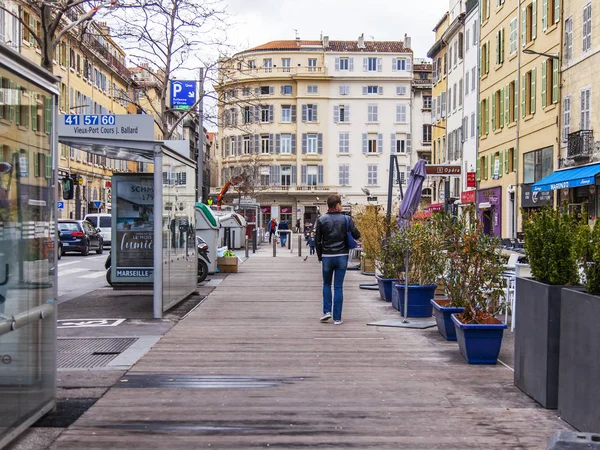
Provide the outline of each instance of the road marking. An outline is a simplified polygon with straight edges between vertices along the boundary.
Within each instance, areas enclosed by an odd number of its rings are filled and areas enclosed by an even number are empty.
[[[79,278],[91,279],[100,278],[105,276],[105,272],[103,271],[99,271],[101,272],[95,272],[78,277]]]
[[[90,269],[78,268],[73,268],[75,269],[71,269],[63,271],[59,271],[58,276],[63,276],[72,274],[76,273],[85,272],[89,270]]]
[[[93,260],[101,258],[105,258],[105,256],[103,255],[95,255],[97,256],[86,257],[82,257],[82,259],[80,259],[73,261],[59,263],[58,266],[59,268],[74,264],[79,264],[86,261],[91,260]]]
[[[66,319],[64,320],[57,320],[57,328],[71,328],[94,327],[110,327],[117,326],[124,322],[127,319],[76,319],[70,320]]]

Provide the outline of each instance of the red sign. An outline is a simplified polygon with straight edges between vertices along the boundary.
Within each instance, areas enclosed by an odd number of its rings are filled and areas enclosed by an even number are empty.
[[[281,214],[292,214],[292,207],[290,206],[281,206],[280,210]]]
[[[428,208],[430,212],[441,212],[443,209],[443,203],[438,203],[436,204],[430,204]]]
[[[476,193],[475,189],[470,191],[463,191],[461,195],[461,203],[465,204],[474,203],[475,203],[476,197]]]
[[[430,175],[440,175],[444,176],[449,175],[461,175],[461,166],[449,165],[426,165],[426,173]]]
[[[110,181],[105,181],[105,188],[111,188],[112,186],[112,182]]]
[[[271,206],[261,206],[260,208],[262,213],[265,214],[270,214],[271,212]]]
[[[476,172],[467,172],[467,187],[472,188],[476,188]]]

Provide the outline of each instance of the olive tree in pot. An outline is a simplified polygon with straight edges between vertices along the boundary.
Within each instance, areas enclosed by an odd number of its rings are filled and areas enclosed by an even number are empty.
[[[457,269],[452,272],[447,280],[453,286],[448,289],[454,303],[465,308],[462,312],[452,315],[460,351],[469,364],[496,364],[502,341],[503,331],[507,326],[496,318],[503,310],[502,298],[504,281],[503,274],[504,268],[502,256],[499,249],[499,239],[485,234],[479,221],[472,219],[472,225],[464,229],[459,244],[448,252],[448,258],[454,258],[451,265]]]
[[[577,284],[578,278],[577,266],[574,248],[573,230],[577,228],[572,216],[552,208],[543,208],[524,216],[523,226],[526,252],[531,268],[532,278],[517,277],[515,292],[517,303],[515,318],[515,351],[514,384],[544,407],[551,409],[557,408],[558,402],[559,352],[560,341],[562,290],[564,286]]]
[[[432,307],[430,300],[434,298],[440,273],[439,264],[443,253],[441,237],[433,221],[415,221],[397,229],[392,240],[396,255],[405,255],[404,263],[408,280],[408,304],[406,313],[404,309],[405,283],[396,284],[393,291],[392,304],[405,317],[432,317]]]
[[[580,431],[600,433],[600,391],[596,383],[600,376],[600,298],[600,220],[597,220],[592,231],[586,224],[580,227],[576,246],[576,254],[583,270],[585,289],[562,288],[558,392],[558,414],[567,422]]]
[[[404,269],[404,256],[398,252],[399,249],[395,242],[397,238],[393,231],[393,227],[389,226],[390,231],[389,235],[383,242],[381,246],[381,250],[376,263],[379,274],[376,277],[378,284],[379,291],[381,299],[385,301],[391,302],[392,300],[394,286],[399,280],[399,275]]]

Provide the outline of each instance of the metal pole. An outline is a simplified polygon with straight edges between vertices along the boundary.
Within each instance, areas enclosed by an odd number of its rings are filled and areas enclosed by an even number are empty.
[[[292,233],[290,230],[288,237],[288,249],[290,249],[292,253],[293,252],[292,245]]]
[[[249,256],[249,239],[247,235],[245,237],[245,257],[248,258]]]
[[[298,236],[298,255],[299,257],[302,256],[302,236],[300,233]]]
[[[402,323],[408,323],[409,321],[407,320],[408,314],[408,275],[409,269],[408,271],[409,257],[409,250],[406,251],[405,260],[405,275],[404,298],[404,317]]]
[[[256,227],[252,232],[252,241],[253,253],[256,253],[257,247],[257,243],[258,233]]]
[[[389,174],[388,186],[387,207],[387,211],[386,215],[388,223],[391,217],[392,205],[393,186],[394,182],[394,172],[395,164],[394,164],[396,156],[394,155],[390,155]]]
[[[163,203],[162,182],[162,150],[160,146],[156,146],[154,156],[154,174],[153,178],[154,188],[154,196],[153,213],[154,217],[153,238],[153,258],[154,262],[153,275],[153,318],[158,319],[162,318],[162,306],[163,288],[162,284],[163,266],[162,220]],[[113,258],[113,265],[117,261]]]
[[[277,241],[275,233],[272,237],[273,249],[273,257],[276,257],[276,253]]]
[[[199,88],[198,90],[200,98],[198,109],[198,118],[199,126],[198,124],[197,165],[197,201],[201,203],[203,202],[203,190],[204,150],[204,130],[203,126],[204,114],[203,104],[204,90],[203,86],[204,76],[204,68],[199,68]]]

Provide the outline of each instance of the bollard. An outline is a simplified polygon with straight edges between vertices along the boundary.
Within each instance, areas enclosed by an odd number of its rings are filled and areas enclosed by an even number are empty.
[[[273,257],[277,257],[276,256],[277,240],[275,235],[272,236],[273,250]]]
[[[291,251],[292,243],[292,233],[290,233],[292,232],[288,233],[288,249],[290,249]]]
[[[298,255],[299,257],[302,256],[302,236],[300,233],[298,236]]]
[[[248,258],[249,256],[249,239],[247,235],[245,237],[245,257]]]
[[[252,242],[253,254],[256,253],[257,247],[257,240],[258,236],[257,229],[254,229],[252,232],[253,237],[252,238]]]

